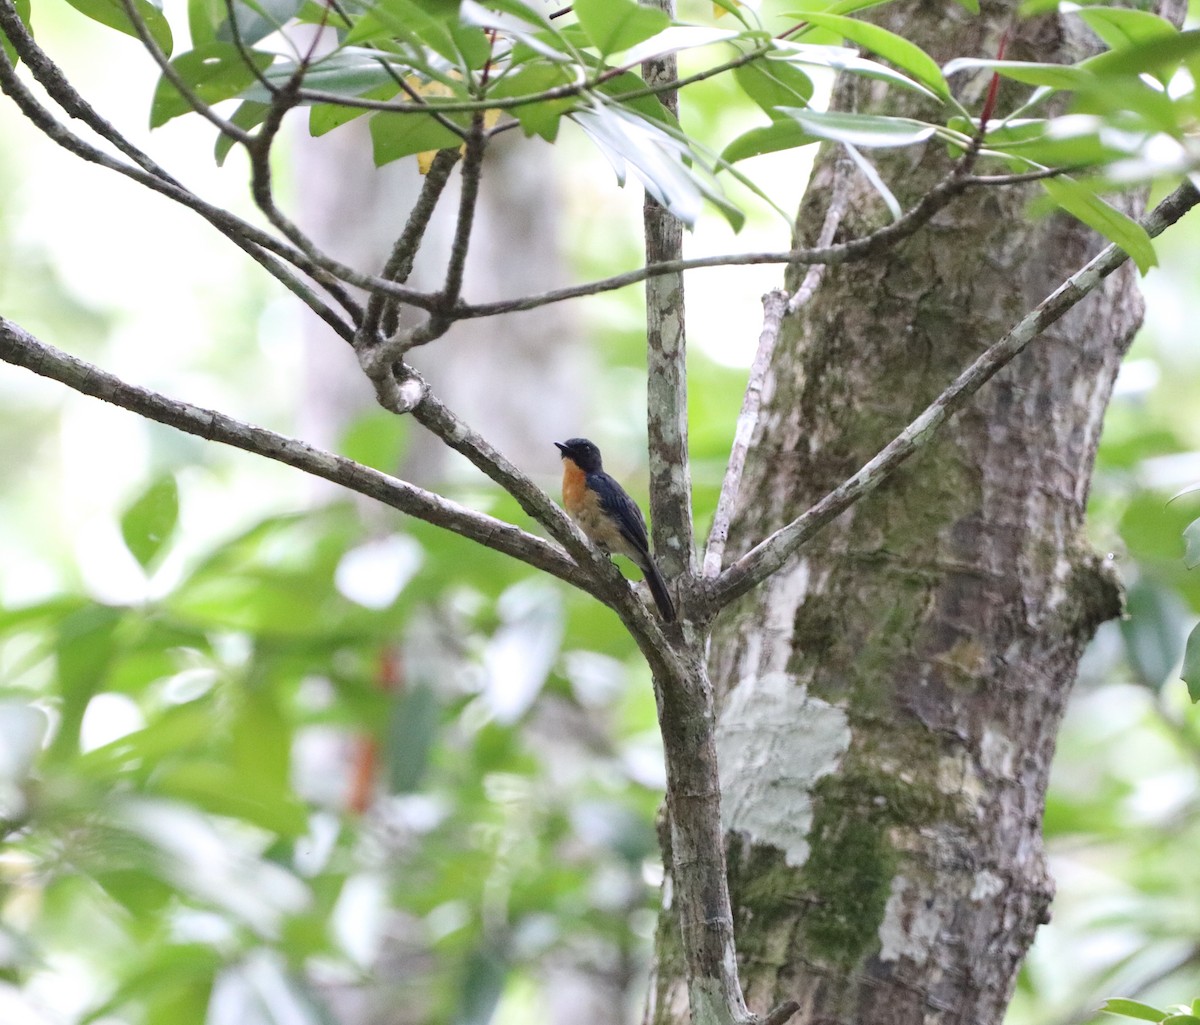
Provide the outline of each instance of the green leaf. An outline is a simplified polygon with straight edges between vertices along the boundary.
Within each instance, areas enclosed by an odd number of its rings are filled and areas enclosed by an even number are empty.
[[[933,59],[919,47],[904,38],[877,25],[833,14],[810,12],[804,16],[809,23],[827,28],[869,50],[910,74],[913,78],[927,86],[940,97],[948,99],[950,95],[948,86],[941,70]]]
[[[131,766],[149,774],[168,756],[176,756],[202,747],[210,741],[217,729],[213,708],[204,702],[196,701],[166,710],[144,728],[118,738],[81,756],[76,763],[81,773],[101,778],[130,773]]]
[[[339,104],[316,104],[310,109],[309,122],[309,133],[314,137],[319,137],[353,120],[373,112],[365,108]],[[393,98],[400,92],[399,87],[392,81],[362,93],[362,98],[385,101]]]
[[[254,788],[264,791],[276,791],[284,798],[289,788],[291,737],[289,726],[277,703],[260,680],[242,690],[230,732],[232,748],[232,769],[240,779],[250,781]]]
[[[1167,1016],[1167,1012],[1158,1009],[1146,1004],[1131,1000],[1117,998],[1107,1000],[1100,1010],[1111,1014],[1140,1019],[1145,1021],[1158,1022]]]
[[[780,108],[781,112],[794,119],[812,136],[862,147],[886,147],[914,145],[926,141],[935,134],[934,126],[913,119],[830,111],[821,112],[798,108]]]
[[[237,47],[227,43],[212,43],[183,54],[170,63],[182,79],[203,102],[211,104],[235,97],[256,80],[254,70],[248,67]],[[152,128],[159,127],[175,117],[192,112],[193,107],[164,75],[158,82],[152,103],[150,124]],[[275,59],[272,54],[253,51],[251,56],[258,71],[263,73]]]
[[[386,473],[394,473],[400,465],[405,453],[409,436],[404,419],[382,409],[378,409],[359,415],[341,435],[337,450],[348,458]]]
[[[363,95],[375,88],[396,86],[396,76],[402,69],[385,67],[383,55],[359,48],[345,47],[311,66],[304,74],[305,88],[340,94],[349,98]],[[266,77],[274,86],[284,86],[295,74],[299,66],[294,61],[278,61],[266,70]],[[271,92],[256,83],[242,93],[245,98],[268,104],[272,98]],[[454,88],[461,88],[461,83],[456,83]]]
[[[123,513],[120,520],[122,536],[127,547],[144,570],[150,565],[168,542],[176,526],[179,508],[177,483],[173,476],[167,475],[153,482]]]
[[[155,791],[193,804],[204,811],[245,821],[281,835],[295,837],[307,831],[307,815],[304,806],[290,794],[245,777],[229,766],[214,762],[194,761],[170,766],[159,766],[152,779]]]
[[[87,1014],[82,1020],[84,1025],[102,1018],[109,1018],[115,1010],[135,1000],[155,1010],[170,1010],[170,1016],[163,1020],[177,1022],[181,1025],[201,1025],[205,1016],[214,978],[222,966],[221,954],[209,943],[150,945],[148,957],[131,965],[125,965],[126,973],[113,996]]]
[[[93,20],[136,38],[140,38],[136,29],[128,17],[122,0],[66,0],[72,7]],[[172,33],[168,22],[159,9],[149,0],[133,0],[135,10],[151,36],[163,52],[169,56],[173,47]]]
[[[1119,625],[1129,664],[1141,684],[1157,692],[1167,680],[1179,657],[1179,641],[1184,615],[1180,599],[1174,591],[1159,584],[1142,582],[1130,588],[1126,598],[1127,615]]]
[[[372,140],[374,161],[377,166],[418,153],[462,146],[462,138],[447,128],[432,116],[425,114],[402,114],[386,112],[379,112],[370,117],[369,128]]]
[[[762,109],[773,116],[779,106],[806,106],[813,95],[813,82],[802,70],[784,61],[764,58],[739,67],[734,70],[734,77],[744,92]]]
[[[31,0],[15,0],[15,8],[18,16],[27,29],[30,27],[30,6]],[[8,59],[9,63],[15,66],[19,61],[16,51],[6,36],[0,33],[0,45],[3,49]]]
[[[670,20],[666,13],[656,8],[644,7],[632,0],[576,0],[572,8],[580,23],[602,56],[627,49],[669,27]]]
[[[1190,522],[1183,532],[1185,547],[1184,564],[1189,569],[1193,569],[1200,565],[1200,518]]]
[[[256,127],[264,121],[270,109],[270,104],[252,100],[245,100],[236,109],[229,119],[233,124],[247,131]],[[214,156],[217,165],[221,167],[236,141],[231,136],[222,133],[218,136],[214,148]]]
[[[343,44],[353,44],[383,35],[393,36],[417,48],[429,48],[462,71],[467,71],[450,27],[450,19],[432,14],[412,0],[377,0],[367,14],[363,15],[343,40]]]
[[[1181,677],[1187,686],[1190,699],[1194,703],[1200,703],[1200,623],[1190,633],[1186,641]],[[1120,1011],[1113,1013],[1127,1013]],[[1155,1018],[1146,1020],[1160,1020]]]
[[[1081,19],[1113,50],[1126,48],[1175,35],[1177,31],[1171,23],[1151,12],[1129,8],[1102,7],[1081,7],[1071,12]]]
[[[189,35],[193,46],[197,47],[217,41],[217,30],[226,16],[226,8],[224,0],[188,0],[188,21]]]
[[[535,95],[573,81],[572,72],[564,65],[542,61],[528,65],[501,79],[489,93],[493,97],[504,98]],[[509,109],[519,122],[526,136],[538,135],[549,142],[555,141],[561,117],[573,109],[579,102],[577,97],[567,97],[562,99],[533,102]]]
[[[737,231],[745,219],[740,210],[727,200],[701,156],[655,121],[645,119],[620,106],[599,106],[573,112],[571,117],[584,131],[610,162],[622,186],[625,182],[627,166],[632,167],[650,196],[686,224],[693,225],[698,218],[705,199],[714,204]]]
[[[385,758],[388,769],[389,791],[394,794],[413,792],[417,789],[424,775],[438,731],[439,709],[436,693],[427,683],[418,683],[406,692],[394,705],[388,722],[385,749]]]
[[[645,83],[640,76],[632,72],[627,72],[600,84],[600,92],[616,100],[623,107],[652,122],[658,122],[668,129],[679,129],[678,119],[665,108],[657,96],[649,95],[626,100],[619,97],[645,88]]]
[[[1145,73],[1160,73],[1175,66],[1200,51],[1200,29],[1174,33],[1171,37],[1161,36],[1152,38],[1121,50],[1113,50],[1084,61],[1081,66],[1098,76],[1121,75],[1137,75]]]
[[[820,141],[818,137],[809,133],[791,118],[778,120],[767,126],[757,127],[742,134],[729,143],[721,154],[722,159],[731,163],[765,153],[795,148]]]
[[[961,71],[988,70],[993,71],[1003,77],[1029,85],[1042,86],[1060,90],[1072,90],[1094,87],[1096,83],[1095,75],[1080,66],[1033,62],[1024,62],[975,58],[958,58],[948,62],[942,69],[943,74],[948,77]]]
[[[297,15],[306,0],[237,0],[233,5],[239,37],[244,45],[251,46],[273,33],[281,30]],[[219,0],[221,15],[216,32],[216,41],[234,42],[233,26],[229,22],[225,0]]]
[[[53,757],[66,757],[77,753],[80,726],[87,706],[104,679],[116,648],[115,632],[126,610],[94,603],[67,615],[58,624],[54,647],[57,690],[61,698],[59,725],[49,751]]]
[[[1059,206],[1124,250],[1133,260],[1143,274],[1158,263],[1150,237],[1141,225],[1103,200],[1077,181],[1064,176],[1045,180],[1041,184]]]
[[[458,988],[460,1004],[453,1019],[457,1022],[477,1025],[491,1021],[496,1007],[499,1002],[510,968],[509,962],[503,951],[492,942],[478,947],[469,955],[464,966],[464,973]]]

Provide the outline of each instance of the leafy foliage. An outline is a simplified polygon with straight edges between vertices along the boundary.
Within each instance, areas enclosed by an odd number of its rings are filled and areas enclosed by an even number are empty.
[[[460,144],[478,114],[553,143],[564,120],[581,128],[613,166],[621,185],[630,167],[652,194],[690,225],[708,203],[739,229],[746,212],[724,192],[717,175],[738,160],[826,140],[851,146],[921,146],[936,138],[961,153],[978,137],[980,159],[1013,172],[1071,170],[1076,178],[1049,178],[1042,184],[1051,201],[1129,252],[1144,273],[1154,262],[1153,247],[1142,228],[1099,196],[1106,188],[1194,173],[1197,161],[1189,136],[1195,104],[1194,78],[1200,32],[1182,31],[1147,11],[1088,6],[1070,9],[1109,49],[1070,66],[964,56],[940,66],[914,43],[857,16],[876,2],[799,5],[775,25],[739,4],[716,5],[738,16],[708,23],[670,19],[631,0],[589,0],[553,16],[540,5],[519,0],[465,0],[461,3],[380,0],[328,6],[297,0],[189,0],[188,27],[196,49],[176,57],[172,68],[202,103],[242,98],[236,125],[257,126],[272,103],[310,107],[309,128],[318,135],[369,114],[375,161],[381,164]],[[725,75],[771,119],[721,143],[686,133],[657,100],[662,87],[646,84],[638,73],[642,61],[685,53],[699,68],[682,79],[687,82]],[[920,119],[849,113],[828,114],[812,107],[811,73],[836,72],[875,78],[928,99]],[[978,74],[994,74],[1029,87],[1013,108],[988,112],[963,107],[956,88]],[[121,31],[135,31],[120,0],[71,0],[84,14]],[[165,78],[155,95],[150,121],[158,126],[190,109],[188,102]],[[170,27],[148,0],[137,0],[136,10],[164,53],[171,51]],[[296,30],[316,25],[325,30],[334,43],[317,54]],[[222,161],[230,142],[217,145]]]

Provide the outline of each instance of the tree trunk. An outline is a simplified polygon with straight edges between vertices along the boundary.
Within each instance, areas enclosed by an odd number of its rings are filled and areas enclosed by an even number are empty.
[[[1059,722],[1082,649],[1099,623],[1119,612],[1119,591],[1083,535],[1084,510],[1099,432],[1118,364],[1140,319],[1141,306],[1128,264],[999,375],[930,447],[806,546],[799,557],[718,620],[709,665],[717,692],[720,772],[737,946],[746,1001],[760,1015],[788,998],[801,1002],[800,1021],[890,1024],[999,1021],[1036,928],[1046,920],[1053,887],[1045,868],[1040,831],[1044,795]],[[787,522],[862,465],[950,382],[956,373],[1098,249],[1102,240],[1062,214],[1035,221],[1026,216],[1029,189],[971,190],[908,243],[868,262],[830,269],[814,298],[784,324],[731,536],[729,560]],[[940,61],[959,55],[996,56],[1002,30],[1011,28],[1008,56],[1025,60],[1074,62],[1091,46],[1080,23],[1053,15],[1016,23],[1015,4],[990,5],[981,19],[952,4],[886,7],[879,20],[924,46]],[[849,196],[839,241],[885,224],[887,212],[858,171],[836,172],[837,152],[823,154],[801,212],[800,235],[813,242],[837,177]],[[660,930],[648,1021],[687,1020],[677,927],[668,898]],[[951,166],[943,146],[868,153],[907,207]],[[877,83],[856,79],[839,87],[834,104],[844,109],[930,116],[920,99],[889,93],[881,105]],[[954,81],[967,108],[978,111],[989,80]],[[997,112],[1013,107],[1005,87]]]

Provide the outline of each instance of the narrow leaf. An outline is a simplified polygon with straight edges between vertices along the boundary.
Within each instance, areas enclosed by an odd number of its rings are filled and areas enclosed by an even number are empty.
[[[1117,998],[1107,1000],[1100,1010],[1112,1014],[1154,1022],[1158,1022],[1167,1016],[1167,1012],[1137,1001]]]
[[[1179,642],[1185,614],[1175,592],[1161,585],[1141,581],[1129,590],[1126,601],[1128,615],[1119,624],[1128,663],[1141,684],[1156,692],[1162,688],[1179,657]]]
[[[1151,239],[1142,226],[1072,178],[1064,177],[1044,180],[1041,185],[1059,206],[1124,250],[1133,259],[1142,275],[1158,263]]]
[[[773,43],[777,51],[796,63],[824,67],[836,72],[843,72],[869,78],[878,79],[919,93],[938,103],[946,98],[922,83],[886,65],[861,57],[854,49],[837,46],[822,46],[775,39]]]
[[[1129,47],[1104,53],[1083,62],[1083,66],[1097,75],[1136,75],[1160,71],[1176,65],[1200,51],[1200,30],[1190,30],[1167,36],[1162,36],[1150,39]]]
[[[936,132],[933,126],[913,119],[841,112],[819,112],[798,108],[780,108],[781,112],[796,120],[808,133],[819,138],[870,148],[914,145],[928,140]]]
[[[1062,90],[1072,90],[1095,87],[1096,78],[1090,71],[1078,66],[1047,63],[969,58],[956,58],[943,66],[942,71],[946,78],[961,71],[989,70],[1006,78],[1026,84]]]
[[[1175,35],[1177,31],[1172,24],[1159,16],[1149,12],[1130,8],[1102,7],[1082,7],[1072,12],[1080,18],[1112,49],[1117,50]]]
[[[140,38],[121,0],[66,0],[69,4],[81,13],[95,21],[122,32],[135,38]],[[165,54],[170,55],[173,45],[173,41],[170,26],[163,14],[150,0],[133,0],[134,9],[150,35]]]
[[[414,792],[423,778],[437,735],[439,711],[437,696],[433,688],[421,681],[404,694],[394,706],[388,722],[385,747],[389,792],[394,794]]]
[[[1187,686],[1190,699],[1194,703],[1200,703],[1200,623],[1189,634],[1185,648],[1181,677]],[[1123,1013],[1133,1017],[1143,1017],[1147,1020],[1161,1020],[1143,1015],[1130,1014],[1125,1011],[1116,1011],[1113,1013]],[[1134,1003],[1130,1001],[1120,1001],[1121,1003]],[[1109,1009],[1107,1004],[1104,1009]],[[1115,1002],[1109,1001],[1109,1005]]]
[[[919,47],[902,37],[879,26],[855,19],[827,13],[809,12],[804,19],[812,24],[827,28],[869,50],[900,68],[944,98],[950,97],[949,89],[942,72],[935,61]]]
[[[237,21],[238,34],[245,45],[253,45],[275,32],[282,30],[290,20],[296,17],[305,0],[240,0],[232,5]],[[218,0],[222,16],[216,32],[216,41],[234,42],[233,29],[228,19],[225,0]]]
[[[173,476],[167,475],[153,482],[123,513],[120,520],[121,533],[127,548],[143,568],[147,568],[156,558],[170,539],[176,526],[179,508],[177,483]]]
[[[729,143],[721,154],[722,159],[731,163],[766,153],[795,148],[820,141],[818,137],[806,131],[801,125],[791,118],[784,118],[765,126],[754,128],[742,134]]]
[[[1192,521],[1183,531],[1183,536],[1185,543],[1185,553],[1184,558],[1185,566],[1189,569],[1193,569],[1200,565],[1200,519]]]

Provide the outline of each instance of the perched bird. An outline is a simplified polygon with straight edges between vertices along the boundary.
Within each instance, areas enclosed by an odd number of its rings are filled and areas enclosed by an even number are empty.
[[[601,454],[596,445],[587,439],[573,438],[563,443],[554,443],[561,453],[563,462],[563,500],[566,511],[592,542],[605,552],[623,554],[635,562],[643,572],[662,620],[674,621],[676,613],[670,594],[650,552],[645,521],[641,510],[616,480],[603,471]]]

